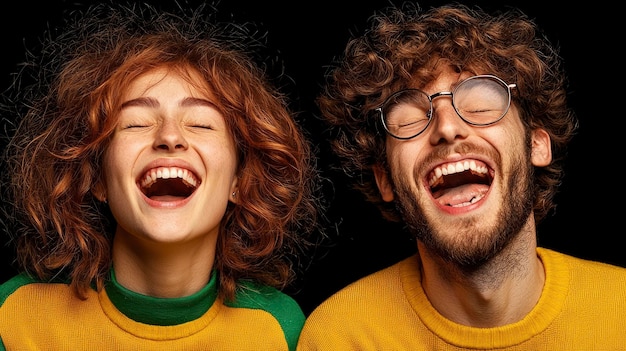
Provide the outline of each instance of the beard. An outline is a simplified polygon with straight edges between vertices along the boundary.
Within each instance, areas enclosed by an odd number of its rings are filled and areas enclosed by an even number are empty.
[[[419,206],[416,196],[408,186],[409,182],[400,177],[393,180],[397,199],[396,206],[410,232],[438,257],[464,270],[470,271],[477,269],[496,256],[503,250],[518,236],[532,212],[534,199],[533,198],[533,166],[530,162],[528,157],[524,158],[518,157],[512,162],[500,209],[495,215],[495,223],[487,227],[482,222],[480,218],[471,218],[456,222],[450,231],[455,233],[443,233],[439,220],[427,216],[423,208]]]

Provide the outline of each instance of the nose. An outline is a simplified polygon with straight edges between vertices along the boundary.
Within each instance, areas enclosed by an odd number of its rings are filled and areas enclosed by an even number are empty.
[[[451,94],[447,93],[435,95],[432,100],[433,114],[431,124],[430,142],[434,145],[442,143],[450,143],[457,139],[462,139],[467,137],[469,129],[469,125],[464,122],[456,112],[452,104]]]
[[[157,129],[156,132],[156,136],[154,142],[154,148],[157,149],[169,151],[174,151],[179,149],[183,150],[188,148],[188,143],[184,134],[184,127],[180,125],[178,121],[165,118]]]

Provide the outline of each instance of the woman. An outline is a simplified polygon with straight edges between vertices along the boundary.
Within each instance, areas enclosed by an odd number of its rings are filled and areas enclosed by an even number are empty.
[[[63,33],[47,41],[32,77],[22,73],[22,89],[15,96],[20,123],[7,150],[9,192],[15,208],[13,230],[18,263],[24,272],[0,286],[0,349],[40,348],[52,344],[63,349],[94,349],[103,345],[119,349],[182,349],[293,350],[305,317],[295,300],[281,290],[293,282],[298,256],[309,244],[307,235],[314,230],[319,203],[315,195],[316,174],[309,144],[290,112],[284,96],[272,88],[255,58],[265,47],[254,37],[254,26],[219,22],[202,7],[192,11],[162,12],[148,5],[123,6],[99,4],[73,17]]]

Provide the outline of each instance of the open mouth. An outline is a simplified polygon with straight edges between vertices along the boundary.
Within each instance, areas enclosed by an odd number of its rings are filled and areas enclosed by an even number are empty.
[[[196,189],[200,182],[196,176],[189,170],[177,167],[160,167],[147,171],[139,182],[141,191],[150,199],[161,201],[171,201],[178,200],[189,197]]]
[[[441,165],[432,170],[428,179],[431,192],[434,198],[438,200],[440,204],[448,206],[460,207],[475,203],[484,197],[488,190],[493,180],[493,176],[486,164],[476,160],[465,160]]]

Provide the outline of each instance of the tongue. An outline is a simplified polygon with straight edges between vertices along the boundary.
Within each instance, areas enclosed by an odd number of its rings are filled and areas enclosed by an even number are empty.
[[[489,187],[487,185],[479,184],[466,184],[450,188],[442,189],[432,194],[441,205],[450,205],[452,206],[464,203],[468,203],[474,198],[478,197],[478,196],[487,192]]]

